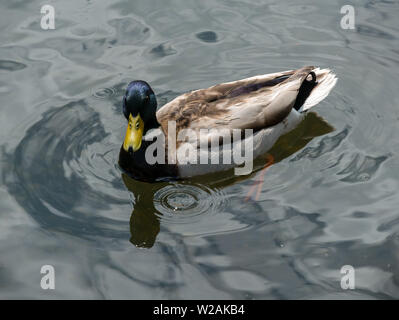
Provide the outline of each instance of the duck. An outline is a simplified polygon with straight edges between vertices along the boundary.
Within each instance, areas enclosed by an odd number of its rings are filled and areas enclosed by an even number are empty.
[[[306,66],[298,69],[266,74],[214,85],[208,88],[196,90],[182,94],[159,108],[155,93],[149,84],[143,80],[134,80],[128,84],[122,100],[123,114],[127,121],[127,127],[125,137],[119,153],[119,165],[123,172],[135,179],[151,182],[188,178],[233,168],[238,169],[246,166],[245,160],[241,157],[243,152],[248,151],[252,160],[265,154],[271,149],[279,137],[291,131],[301,123],[309,110],[326,98],[337,82],[337,77],[330,69],[311,66]],[[251,165],[248,170],[237,174],[251,174]],[[265,167],[269,167],[273,160],[269,158]],[[233,161],[237,158],[242,161]]]

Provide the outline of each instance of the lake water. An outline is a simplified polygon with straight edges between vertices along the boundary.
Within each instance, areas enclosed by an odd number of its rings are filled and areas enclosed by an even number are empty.
[[[37,0],[1,1],[0,71],[0,298],[217,299],[238,299],[399,298],[399,125],[398,67],[399,63],[399,1],[208,1],[178,0],[156,1],[48,1],[55,9],[55,30],[42,30],[40,26],[42,1]],[[260,74],[298,68],[306,64],[332,68],[340,79],[329,97],[312,110],[296,130],[281,138],[271,151],[277,162],[266,170],[260,196],[245,200],[252,186],[262,178],[259,170],[265,163],[265,159],[256,160],[257,171],[249,176],[237,177],[231,171],[178,182],[147,183],[135,181],[123,175],[117,164],[119,150],[124,137],[126,122],[121,112],[121,99],[127,82],[143,78],[153,86],[160,105],[187,91]],[[55,290],[43,290],[40,285],[42,265],[52,265],[55,271]],[[354,5],[356,30],[341,29],[341,6]],[[345,265],[353,266],[355,273],[355,290],[341,289],[341,268]]]

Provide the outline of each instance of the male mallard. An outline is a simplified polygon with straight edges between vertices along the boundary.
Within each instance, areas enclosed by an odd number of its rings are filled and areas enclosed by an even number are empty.
[[[120,151],[119,162],[122,169],[135,178],[149,181],[173,178],[183,178],[227,169],[237,165],[233,163],[217,164],[227,151],[233,154],[241,153],[242,145],[236,142],[229,144],[227,150],[222,138],[231,135],[232,129],[252,129],[254,133],[249,137],[243,135],[239,136],[243,143],[249,139],[253,148],[253,158],[265,153],[269,150],[280,136],[292,130],[303,120],[305,112],[325,98],[334,86],[337,80],[336,76],[329,70],[307,66],[299,69],[257,76],[241,80],[216,85],[206,89],[196,90],[179,96],[165,105],[157,111],[157,102],[154,92],[145,81],[134,81],[129,84],[123,99],[123,113],[128,121],[128,126],[125,139]],[[191,129],[197,134],[202,129],[215,128],[217,133],[211,131],[204,135],[197,135],[198,141],[189,137],[183,142],[176,142],[176,162],[170,161],[170,154],[166,151],[166,163],[149,161],[146,152],[153,142],[154,136],[158,139],[162,134],[167,138],[163,139],[166,150],[170,148],[168,125],[172,120],[176,125],[176,137],[186,129]],[[203,154],[203,149],[197,154],[191,155],[184,162],[179,155],[188,153],[187,143],[195,149],[206,144],[208,152],[207,156],[211,164],[197,164]],[[218,149],[210,148],[210,141],[218,140]],[[150,133],[146,133],[151,129],[158,129]]]

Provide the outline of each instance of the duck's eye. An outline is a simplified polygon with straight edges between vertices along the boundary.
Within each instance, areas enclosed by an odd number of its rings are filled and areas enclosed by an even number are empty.
[[[144,102],[147,103],[149,100],[149,96],[145,96],[144,98]]]
[[[136,130],[138,130],[140,126],[140,122],[138,120],[135,125]]]

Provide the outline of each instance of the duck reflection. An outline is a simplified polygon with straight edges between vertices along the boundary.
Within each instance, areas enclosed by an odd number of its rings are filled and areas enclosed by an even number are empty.
[[[161,182],[151,183],[138,181],[133,179],[126,174],[122,174],[122,179],[125,185],[134,195],[135,200],[134,207],[130,220],[130,231],[131,235],[130,242],[138,247],[146,248],[150,248],[154,245],[157,236],[160,230],[160,218],[164,214],[156,209],[154,202],[154,194],[159,190],[168,186],[172,182]],[[292,131],[280,138],[268,153],[274,158],[274,164],[290,156],[304,147],[314,138],[328,133],[333,131],[333,127],[315,113],[309,112],[302,123]],[[216,173],[191,178],[184,181],[184,184],[203,185],[212,190],[221,189],[234,184],[240,181],[253,178],[259,170],[263,169],[265,165],[265,157],[260,157],[254,161],[254,169],[252,173],[246,176],[238,176],[234,175],[234,169]]]
[[[122,179],[126,187],[134,194],[135,198],[134,208],[130,218],[130,233],[131,235],[130,242],[138,247],[150,248],[155,244],[156,237],[160,230],[160,222],[158,218],[155,214],[156,210],[154,206],[153,197],[154,193],[165,183],[150,183],[138,181],[131,178],[127,175],[123,173],[122,175]]]

